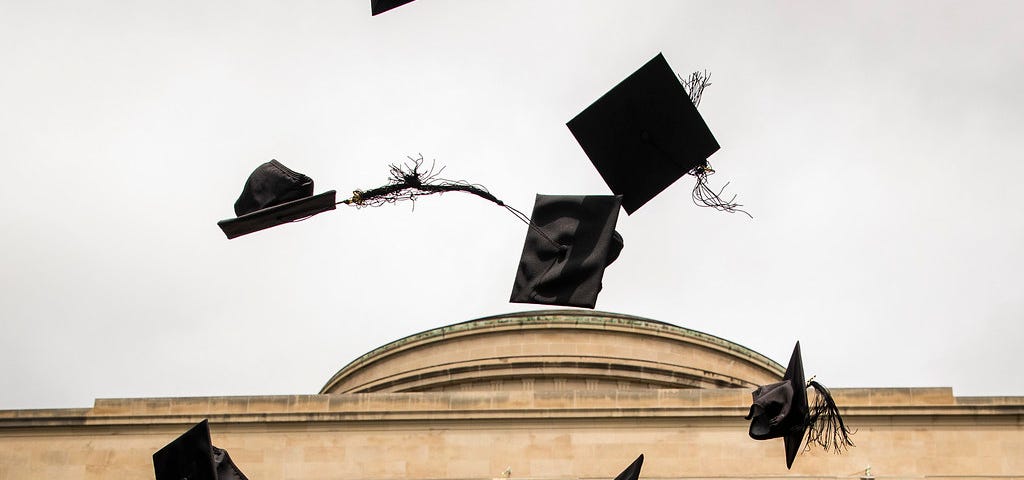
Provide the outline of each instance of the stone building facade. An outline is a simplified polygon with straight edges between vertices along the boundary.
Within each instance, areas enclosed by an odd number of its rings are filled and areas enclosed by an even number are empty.
[[[152,479],[151,454],[201,419],[209,418],[214,444],[226,450],[250,479],[441,480],[563,480],[612,478],[642,452],[646,456],[641,479],[859,478],[1024,479],[1024,397],[954,397],[950,388],[884,388],[832,390],[848,424],[856,430],[856,446],[841,456],[810,449],[797,457],[792,470],[786,470],[781,440],[755,441],[748,438],[746,415],[753,386],[778,381],[784,369],[780,364],[732,342],[677,326],[631,316],[574,310],[519,313],[479,319],[423,332],[382,346],[341,368],[316,395],[182,398],[97,399],[92,408],[0,411],[0,479]]]

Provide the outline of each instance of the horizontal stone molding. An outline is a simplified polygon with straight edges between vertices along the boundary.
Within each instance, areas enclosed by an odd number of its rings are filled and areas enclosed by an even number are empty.
[[[100,427],[105,426],[185,424],[208,418],[214,423],[271,425],[295,423],[308,428],[320,423],[353,422],[402,422],[441,421],[452,423],[476,421],[525,422],[551,419],[602,421],[625,419],[632,421],[679,421],[702,420],[709,423],[742,424],[750,402],[750,389],[685,390],[667,389],[632,392],[601,391],[535,392],[449,392],[345,394],[235,397],[153,398],[131,399],[97,399],[93,409],[0,410],[0,435],[10,434],[17,429],[43,427]],[[1024,426],[1024,397],[995,397],[987,403],[980,397],[973,397],[967,402],[959,402],[949,388],[908,388],[904,389],[834,389],[833,393],[849,423],[855,427],[945,424],[1000,424]]]

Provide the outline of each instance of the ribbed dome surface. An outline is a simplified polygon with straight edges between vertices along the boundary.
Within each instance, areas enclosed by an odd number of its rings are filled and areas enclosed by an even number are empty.
[[[323,388],[320,393],[406,392],[438,391],[605,390],[750,387],[778,381],[784,370],[780,365],[751,350],[720,338],[661,322],[626,315],[575,310],[516,313],[479,319],[430,330],[395,341],[365,354],[338,371]]]

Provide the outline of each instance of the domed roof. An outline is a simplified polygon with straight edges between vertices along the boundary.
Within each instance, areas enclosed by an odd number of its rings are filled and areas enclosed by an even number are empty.
[[[628,315],[578,310],[553,310],[515,313],[482,318],[425,331],[384,345],[356,359],[341,369],[329,380],[320,393],[413,392],[435,391],[598,390],[610,389],[723,388],[751,387],[779,381],[784,371],[782,366],[758,353],[718,337],[661,322]]]

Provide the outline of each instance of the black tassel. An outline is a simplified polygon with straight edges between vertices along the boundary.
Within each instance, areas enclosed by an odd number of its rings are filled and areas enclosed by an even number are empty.
[[[706,87],[711,85],[710,79],[710,75],[706,70],[702,72],[698,71],[693,72],[690,76],[684,79],[679,75],[679,79],[695,107],[699,107],[703,92]]]
[[[417,158],[409,157],[410,162],[403,165],[393,164],[389,166],[390,176],[388,184],[370,190],[353,192],[353,197],[339,202],[359,207],[376,206],[408,200],[414,202],[419,196],[458,191],[472,194],[501,206],[506,206],[482,186],[463,181],[455,181],[444,179],[438,177],[445,168],[436,169],[433,164],[429,169],[421,170],[424,161],[422,155]]]
[[[402,201],[416,202],[417,197],[452,192],[468,193],[493,203],[507,210],[560,250],[568,249],[547,236],[528,216],[494,196],[484,186],[461,180],[450,180],[438,177],[445,168],[436,169],[433,162],[429,168],[424,168],[424,157],[420,154],[417,158],[407,157],[409,161],[403,165],[393,164],[389,166],[390,177],[386,185],[368,190],[355,190],[350,198],[337,203],[351,205],[358,208],[371,206],[375,207]]]
[[[816,443],[827,451],[831,450],[838,454],[843,452],[849,447],[855,446],[850,436],[854,434],[844,423],[838,408],[827,388],[812,379],[809,384],[817,393],[817,397],[813,406],[810,411],[808,420],[809,424],[807,434],[807,444]]]
[[[721,195],[728,183],[716,192],[709,187],[707,177],[715,172],[705,160],[703,165],[694,168],[687,173],[696,177],[696,183],[692,191],[692,199],[697,206],[714,208],[716,210],[730,213],[741,212],[752,218],[751,214],[739,208],[743,205],[735,203],[736,195],[732,196],[728,201],[722,199]],[[705,71],[701,72],[695,72],[685,79],[678,77],[695,108],[699,106],[704,89],[711,85],[709,72]]]
[[[734,195],[727,201],[721,198],[721,194],[728,185],[727,182],[717,193],[708,186],[707,177],[715,172],[706,161],[705,164],[695,168],[687,173],[696,177],[696,182],[692,192],[692,199],[695,204],[702,207],[710,207],[716,210],[732,213],[741,212],[752,218],[752,215],[744,210],[740,209],[742,205],[735,202],[736,195]]]

